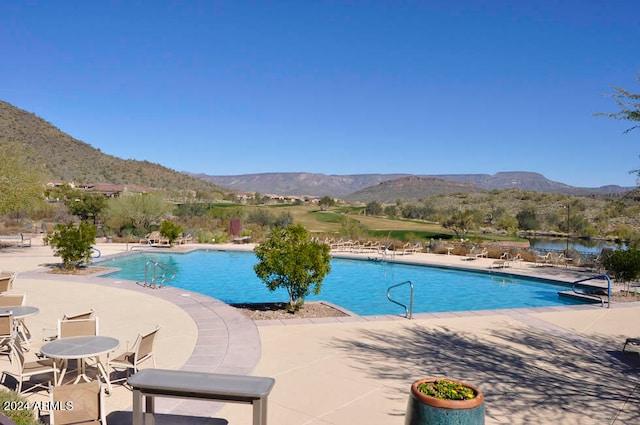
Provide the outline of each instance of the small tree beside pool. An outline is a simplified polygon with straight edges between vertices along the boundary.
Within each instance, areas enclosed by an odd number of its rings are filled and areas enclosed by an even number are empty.
[[[320,292],[323,280],[331,270],[329,253],[330,249],[328,245],[312,241],[309,233],[301,224],[272,228],[269,240],[255,247],[254,251],[259,261],[254,267],[255,273],[266,285],[271,292],[280,287],[286,289],[290,299],[287,309],[292,312],[298,311],[304,303],[305,297],[313,293],[317,296]]]

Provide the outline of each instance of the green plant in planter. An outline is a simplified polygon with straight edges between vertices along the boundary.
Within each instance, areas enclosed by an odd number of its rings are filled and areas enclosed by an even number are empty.
[[[442,378],[426,378],[412,382],[411,389],[405,420],[405,425],[430,425],[434,424],[445,425],[484,425],[484,397],[482,391],[473,385],[450,379]]]
[[[426,395],[439,399],[446,400],[466,400],[475,398],[477,394],[473,389],[468,387],[461,383],[445,379],[439,379],[432,382],[423,382],[418,385],[418,390]]]

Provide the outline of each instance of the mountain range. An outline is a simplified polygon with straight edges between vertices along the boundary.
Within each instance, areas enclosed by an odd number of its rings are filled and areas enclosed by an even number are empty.
[[[368,202],[372,200],[385,201],[393,201],[397,199],[418,199],[429,195],[462,192],[475,192],[483,190],[497,190],[516,189],[586,196],[605,196],[625,193],[634,188],[611,185],[595,188],[581,188],[550,180],[538,173],[523,171],[497,172],[493,175],[483,174],[415,175],[409,174],[376,174],[332,175],[308,173],[266,173],[225,176],[218,176],[203,174],[189,174],[195,177],[238,191],[255,192],[266,194],[323,196],[327,195],[348,200]]]
[[[0,141],[19,145],[30,163],[42,170],[43,176],[48,179],[68,182],[125,184],[171,191],[195,191],[201,194],[208,193],[207,199],[218,197],[226,187],[231,190],[269,194],[309,196],[330,196],[355,201],[393,201],[397,199],[416,199],[435,194],[516,188],[524,190],[591,196],[616,195],[634,189],[613,185],[596,188],[579,188],[550,180],[538,173],[522,171],[500,172],[493,175],[483,174],[422,175],[402,174],[374,174],[330,175],[315,173],[268,173],[221,176],[175,171],[159,164],[129,159],[125,160],[106,154],[86,143],[72,137],[36,115],[0,100]]]

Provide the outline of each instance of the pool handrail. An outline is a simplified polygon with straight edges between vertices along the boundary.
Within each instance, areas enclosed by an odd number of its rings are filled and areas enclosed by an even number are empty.
[[[599,298],[604,307],[604,300],[600,297],[596,295],[587,293],[576,289],[576,285],[580,283],[592,280],[599,279],[605,279],[607,282],[607,308],[610,308],[611,300],[611,278],[606,274],[598,275],[585,278],[572,282],[572,291],[577,294],[584,296],[591,296],[595,298]]]
[[[397,284],[390,286],[387,291],[387,296],[388,300],[404,308],[405,310],[405,317],[411,320],[413,317],[413,309],[414,289],[414,285],[411,280],[407,280]],[[390,293],[391,289],[401,286],[407,284],[410,286],[410,297],[409,308],[404,304],[391,298]]]
[[[143,285],[148,286],[154,288],[162,288],[167,281],[174,279],[177,273],[176,270],[167,264],[162,262],[151,261],[147,261],[145,265],[145,275]],[[149,280],[149,267],[153,265],[153,271],[151,280]],[[159,277],[157,274],[157,270],[158,268],[162,269],[162,273]],[[173,273],[169,276],[167,276],[167,271]]]

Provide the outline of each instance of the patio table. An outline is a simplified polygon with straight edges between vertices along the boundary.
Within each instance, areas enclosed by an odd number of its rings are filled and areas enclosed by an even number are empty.
[[[29,336],[30,333],[24,321],[25,318],[31,316],[35,315],[39,313],[39,308],[32,306],[10,306],[8,307],[0,307],[0,314],[7,314],[10,312],[12,313],[13,317],[16,321],[16,332],[18,336],[22,342],[25,346],[28,351],[30,347]]]
[[[78,375],[75,382],[81,380],[90,381],[90,379],[86,374],[85,358],[96,357],[96,364],[99,372],[102,376],[107,386],[107,393],[110,394],[112,390],[110,379],[105,367],[100,360],[100,355],[111,352],[119,347],[119,341],[115,338],[104,336],[79,336],[59,339],[49,342],[43,345],[40,350],[42,354],[50,358],[60,360],[64,360],[64,367],[60,374],[59,380],[57,385],[61,385],[67,369],[68,360],[75,359],[79,360],[78,371]]]

